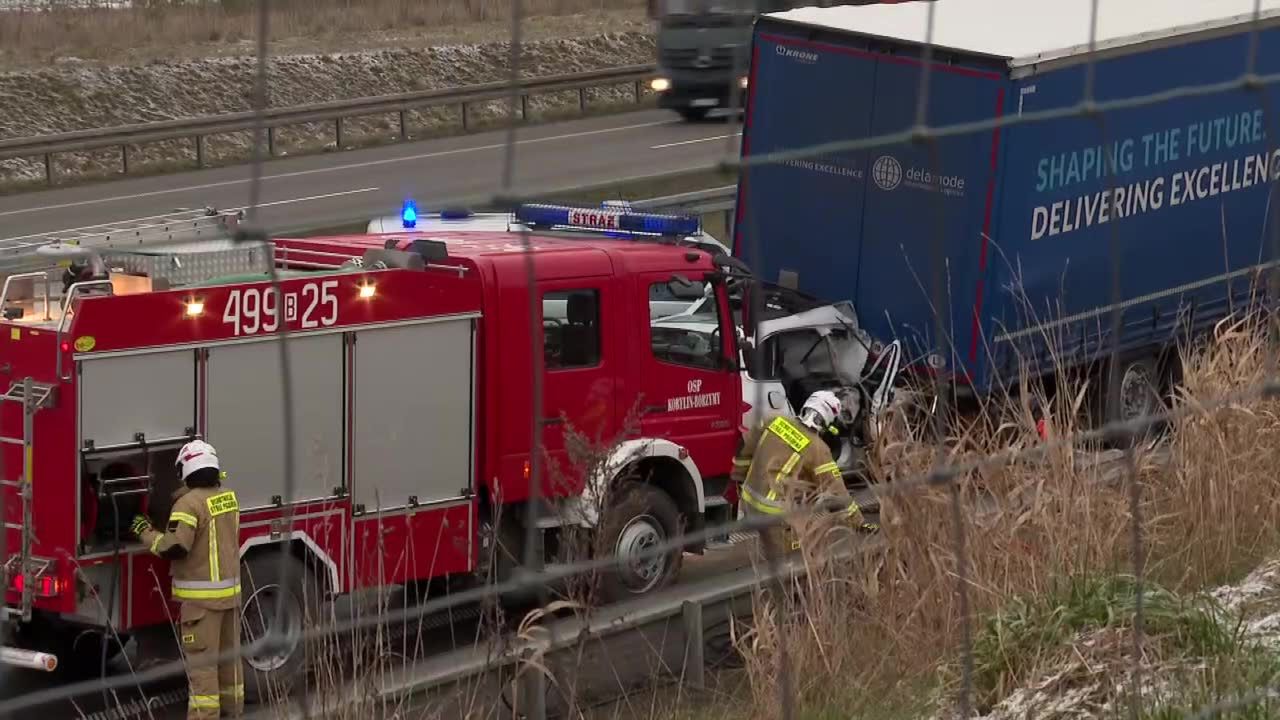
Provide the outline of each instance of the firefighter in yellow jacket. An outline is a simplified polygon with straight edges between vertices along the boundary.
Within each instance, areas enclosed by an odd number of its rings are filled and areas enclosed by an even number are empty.
[[[216,720],[220,715],[233,717],[243,714],[244,690],[241,661],[238,656],[240,636],[239,510],[235,493],[221,487],[222,474],[214,447],[198,439],[182,447],[176,460],[184,485],[178,492],[164,533],[153,528],[145,517],[137,516],[132,530],[153,554],[171,561],[172,595],[180,604],[179,633],[190,684],[188,718],[192,720]],[[215,663],[214,659],[230,653],[237,654]]]
[[[877,526],[864,522],[860,506],[849,494],[840,471],[821,435],[831,427],[841,410],[840,399],[831,391],[819,391],[812,394],[804,404],[798,422],[780,415],[763,426],[749,430],[734,464],[733,478],[739,485],[745,513],[749,516],[780,516],[797,506],[838,506],[856,526],[864,530],[875,530]],[[766,556],[779,557],[788,549],[784,543],[788,525],[778,524],[760,533]]]

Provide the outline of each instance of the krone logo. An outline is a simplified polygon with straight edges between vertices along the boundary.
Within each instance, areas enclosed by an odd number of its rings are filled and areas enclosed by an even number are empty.
[[[819,58],[818,53],[790,47],[780,44],[775,46],[777,55],[788,58],[811,64],[816,63]]]
[[[872,174],[874,182],[881,190],[890,191],[895,189],[901,184],[903,177],[903,168],[897,159],[887,154],[878,158],[872,166]]]

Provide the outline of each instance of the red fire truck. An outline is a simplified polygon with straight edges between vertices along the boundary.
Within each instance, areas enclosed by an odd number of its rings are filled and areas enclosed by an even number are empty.
[[[639,242],[602,236],[600,230],[647,238],[676,238],[696,232],[697,218],[549,205],[525,205],[512,214],[521,231],[530,230],[534,273],[529,276],[520,233],[504,228],[455,234],[442,227],[385,234],[248,241],[230,239],[238,216],[212,211],[179,224],[206,234],[200,243],[147,244],[139,233],[0,244],[0,266],[11,272],[0,291],[2,396],[4,610],[15,632],[0,661],[49,668],[55,657],[96,655],[105,629],[123,636],[167,623],[168,567],[129,536],[129,521],[140,511],[163,527],[177,479],[172,466],[178,447],[195,437],[214,444],[241,505],[245,615],[272,618],[280,604],[292,638],[314,600],[378,586],[421,583],[435,578],[482,583],[507,576],[514,563],[486,562],[495,544],[522,558],[526,506],[538,494],[535,537],[546,564],[567,561],[556,542],[567,523],[596,527],[619,561],[600,586],[605,601],[646,593],[670,584],[680,568],[682,552],[650,558],[642,552],[680,533],[721,521],[742,411],[734,332],[722,276],[706,252],[671,242]],[[651,303],[712,293],[719,320],[709,331],[650,326]],[[302,651],[295,644],[282,653],[246,658],[249,693],[303,671]],[[594,474],[570,467],[570,429],[598,438],[624,437]],[[546,461],[539,494],[530,481],[535,416]],[[281,380],[280,331],[286,331],[292,402],[286,406]],[[292,492],[286,490],[285,417],[293,427]],[[303,582],[280,588],[281,553]],[[271,262],[279,271],[278,295],[267,278]],[[541,378],[541,405],[534,407],[534,374]]]

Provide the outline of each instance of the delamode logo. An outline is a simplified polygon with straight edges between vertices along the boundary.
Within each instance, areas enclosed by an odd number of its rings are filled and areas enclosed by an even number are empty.
[[[897,159],[891,156],[886,155],[878,158],[872,166],[872,175],[875,183],[881,190],[891,191],[897,188],[901,183],[903,175],[903,168]]]
[[[959,175],[934,175],[930,170],[918,167],[904,168],[898,159],[890,155],[883,155],[875,160],[871,169],[873,181],[882,190],[888,192],[895,190],[902,185],[912,189],[926,191],[940,191],[944,196],[955,197],[963,197],[966,193],[966,179]]]
[[[794,48],[783,45],[776,45],[776,52],[777,55],[809,64],[813,64],[817,62],[819,58],[818,54],[814,52]]]

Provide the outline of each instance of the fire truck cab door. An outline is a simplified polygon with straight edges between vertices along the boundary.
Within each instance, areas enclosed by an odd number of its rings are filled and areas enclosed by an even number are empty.
[[[617,325],[608,319],[620,316],[618,305],[621,300],[613,276],[560,279],[538,283],[542,297],[543,351],[542,443],[552,464],[567,472],[562,478],[573,475],[569,470],[575,460],[567,451],[565,418],[569,419],[575,431],[592,439],[607,442],[618,432],[615,416],[615,387],[622,361]],[[552,483],[557,482],[556,470],[545,468],[543,477]],[[565,489],[552,486],[556,495],[564,495]]]
[[[728,473],[736,448],[740,418],[740,377],[726,361],[729,352],[736,352],[735,333],[722,292],[716,292],[716,285],[695,273],[687,275],[672,273],[646,273],[636,276],[634,293],[641,308],[649,306],[649,321],[629,332],[634,344],[629,355],[634,368],[632,385],[640,397],[640,433],[645,437],[662,437],[686,448],[704,477]]]

